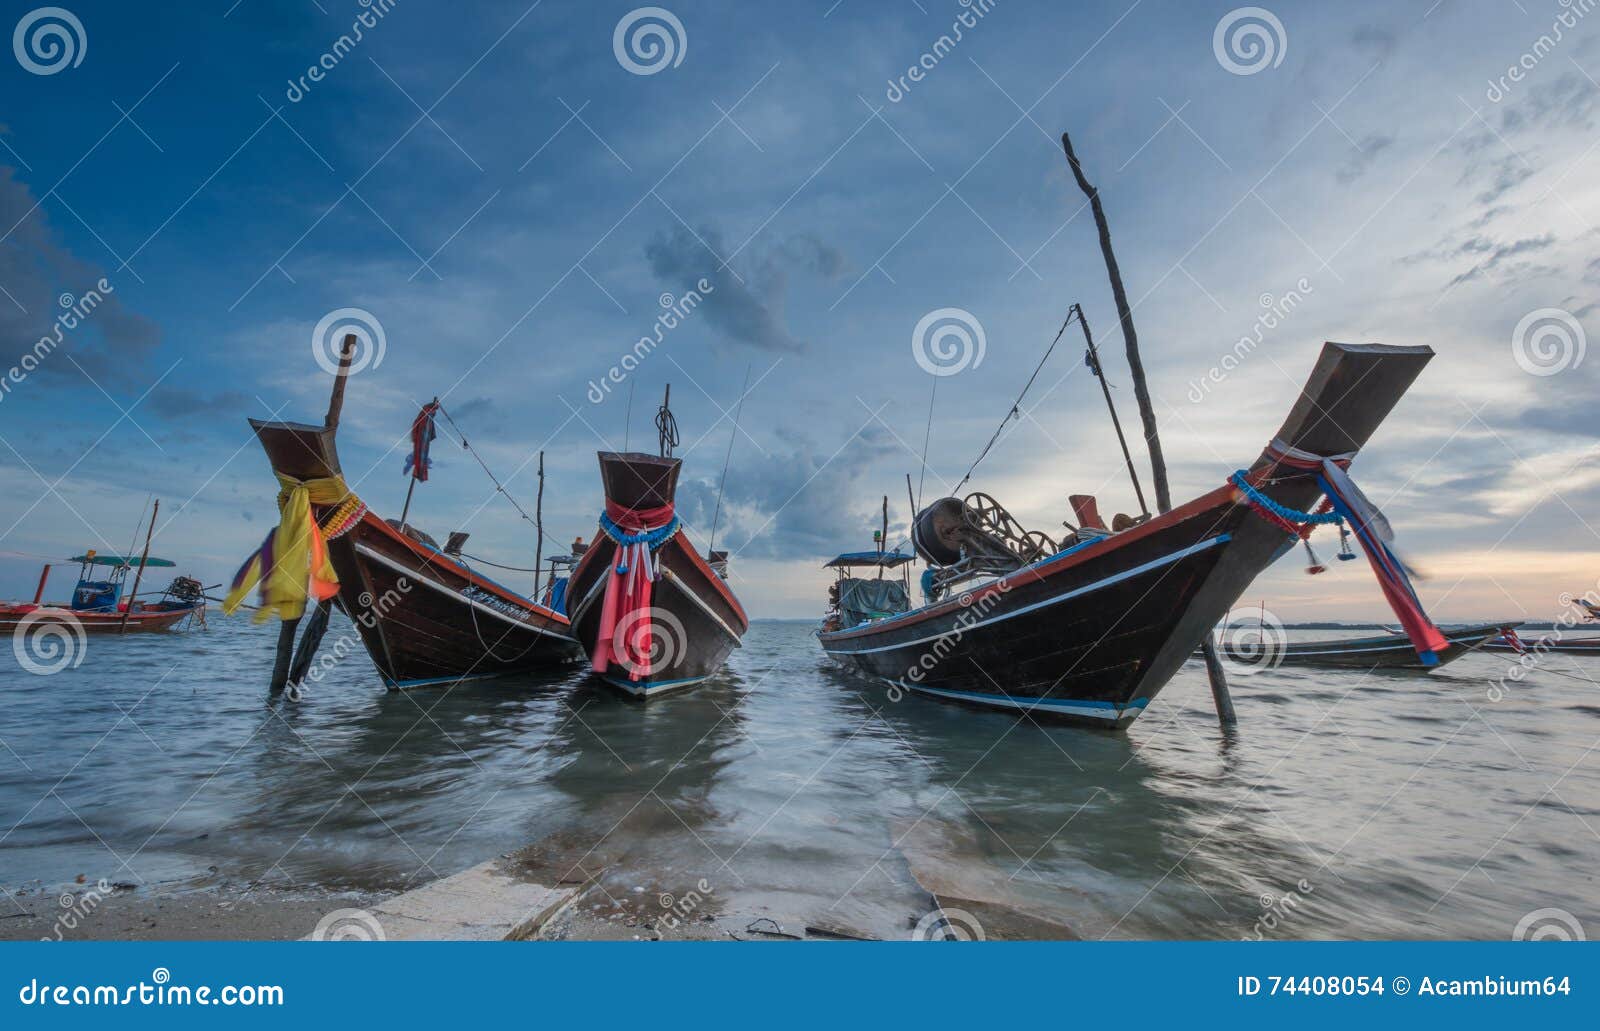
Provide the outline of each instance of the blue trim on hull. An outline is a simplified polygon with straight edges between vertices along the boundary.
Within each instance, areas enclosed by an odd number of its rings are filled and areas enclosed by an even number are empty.
[[[434,686],[516,675],[508,672],[490,672],[486,673],[398,681],[379,675],[390,690],[403,690],[420,687]]]
[[[603,681],[635,698],[648,698],[694,686],[710,678],[710,673],[704,676],[660,681],[635,681],[615,678],[602,674],[595,674]]]
[[[885,680],[884,682],[920,693],[1009,710],[1036,710],[1063,715],[1114,722],[1137,717],[1149,703],[1149,698],[1137,698],[1125,703],[1089,700],[1010,697],[979,692],[959,691]]]

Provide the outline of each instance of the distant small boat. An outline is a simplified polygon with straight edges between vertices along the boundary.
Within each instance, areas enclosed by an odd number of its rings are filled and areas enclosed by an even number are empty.
[[[1600,637],[1562,638],[1557,631],[1552,631],[1544,636],[1534,639],[1523,638],[1513,633],[1506,639],[1491,640],[1483,646],[1487,650],[1513,652],[1557,652],[1600,656]]]
[[[52,565],[45,565],[32,603],[0,603],[0,631],[9,633],[46,622],[75,624],[87,632],[143,632],[170,630],[191,616],[205,609],[204,589],[198,581],[182,576],[175,578],[155,602],[121,597],[128,573],[133,569],[172,568],[176,563],[162,558],[101,555],[92,550],[68,560],[80,564],[79,578],[69,603],[48,603],[41,601]],[[96,569],[109,566],[107,575],[96,579]]]
[[[1273,647],[1240,648],[1228,641],[1219,641],[1219,651],[1230,660],[1254,666],[1301,665],[1360,669],[1417,670],[1426,671],[1447,664],[1512,632],[1521,623],[1504,623],[1441,630],[1448,645],[1435,653],[1438,661],[1434,666],[1425,665],[1409,639],[1402,634],[1336,640],[1291,642]]]
[[[667,403],[663,403],[657,425],[662,428],[661,454],[598,452],[605,502],[599,531],[572,573],[565,594],[572,625],[590,660],[594,672],[609,684],[639,699],[696,686],[718,671],[748,629],[748,618],[725,578],[727,555],[713,551],[709,562],[689,540],[674,509],[681,460],[670,455],[677,436]]]

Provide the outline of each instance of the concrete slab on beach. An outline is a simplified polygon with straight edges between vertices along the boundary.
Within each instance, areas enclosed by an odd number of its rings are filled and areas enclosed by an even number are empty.
[[[527,940],[537,937],[547,924],[588,889],[588,882],[549,887],[521,877],[510,863],[498,858],[388,899],[370,910],[386,940]]]

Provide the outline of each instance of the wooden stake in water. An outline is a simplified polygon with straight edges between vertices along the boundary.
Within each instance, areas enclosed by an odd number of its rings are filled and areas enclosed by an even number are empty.
[[[1135,396],[1139,406],[1152,469],[1152,476],[1158,511],[1164,513],[1172,509],[1166,469],[1157,429],[1156,418],[1146,382],[1131,311],[1112,245],[1108,224],[1097,189],[1088,182],[1067,133],[1062,133],[1062,145],[1072,173],[1078,185],[1090,203],[1124,338]],[[1222,724],[1233,724],[1236,720],[1223,666],[1217,655],[1213,638],[1209,633],[1201,645],[1208,672],[1216,710]]]

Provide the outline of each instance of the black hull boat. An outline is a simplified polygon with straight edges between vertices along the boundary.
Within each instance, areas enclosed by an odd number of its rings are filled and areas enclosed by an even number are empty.
[[[385,686],[395,690],[569,667],[581,657],[566,617],[469,569],[463,556],[442,552],[424,535],[404,523],[394,525],[372,513],[343,480],[335,442],[349,355],[337,379],[325,425],[248,420],[283,488],[279,501],[282,518],[288,520],[297,504],[307,504],[315,530],[306,524],[303,536],[309,537],[314,582],[319,551],[337,576],[321,597],[304,598],[275,609],[283,619],[272,691],[300,685],[310,670],[332,604],[350,617]],[[270,532],[261,552],[249,559],[235,580],[229,599],[237,606],[258,577],[264,584],[281,529]],[[300,647],[290,663],[296,626],[309,604],[311,611]]]
[[[598,677],[633,697],[641,699],[693,687],[717,672],[748,629],[747,615],[725,580],[689,541],[673,511],[680,459],[637,453],[600,452],[599,459],[606,509],[596,536],[573,571],[567,589],[567,605],[574,628]],[[630,594],[630,582],[645,594]]]
[[[1503,638],[1522,624],[1516,622],[1442,629],[1447,646],[1437,652],[1437,663],[1431,666],[1424,663],[1407,637],[1399,634],[1350,639],[1278,643],[1267,640],[1251,640],[1242,645],[1226,639],[1219,643],[1219,651],[1224,657],[1249,669],[1269,668],[1281,665],[1299,665],[1367,670],[1399,670],[1430,671]]]
[[[1298,543],[1297,529],[1272,512],[1294,513],[1316,503],[1325,492],[1317,471],[1326,457],[1347,465],[1397,403],[1434,353],[1428,347],[1328,344],[1278,435],[1247,472],[1202,496],[1146,520],[1116,521],[1116,532],[1078,530],[1061,549],[1040,546],[1039,534],[1019,537],[1017,569],[958,590],[922,607],[849,625],[834,615],[818,635],[827,654],[898,690],[1117,729],[1138,717],[1266,566]],[[952,503],[985,516],[994,512],[969,500],[947,499],[923,510],[917,521],[918,551],[931,558],[922,528],[930,512]],[[930,566],[954,562],[935,545]],[[958,556],[963,563],[975,557],[963,545]]]
[[[1574,638],[1563,638],[1557,633],[1551,633],[1533,639],[1519,638],[1512,641],[1501,639],[1488,641],[1484,646],[1485,650],[1500,652],[1554,652],[1600,656],[1600,637]]]

